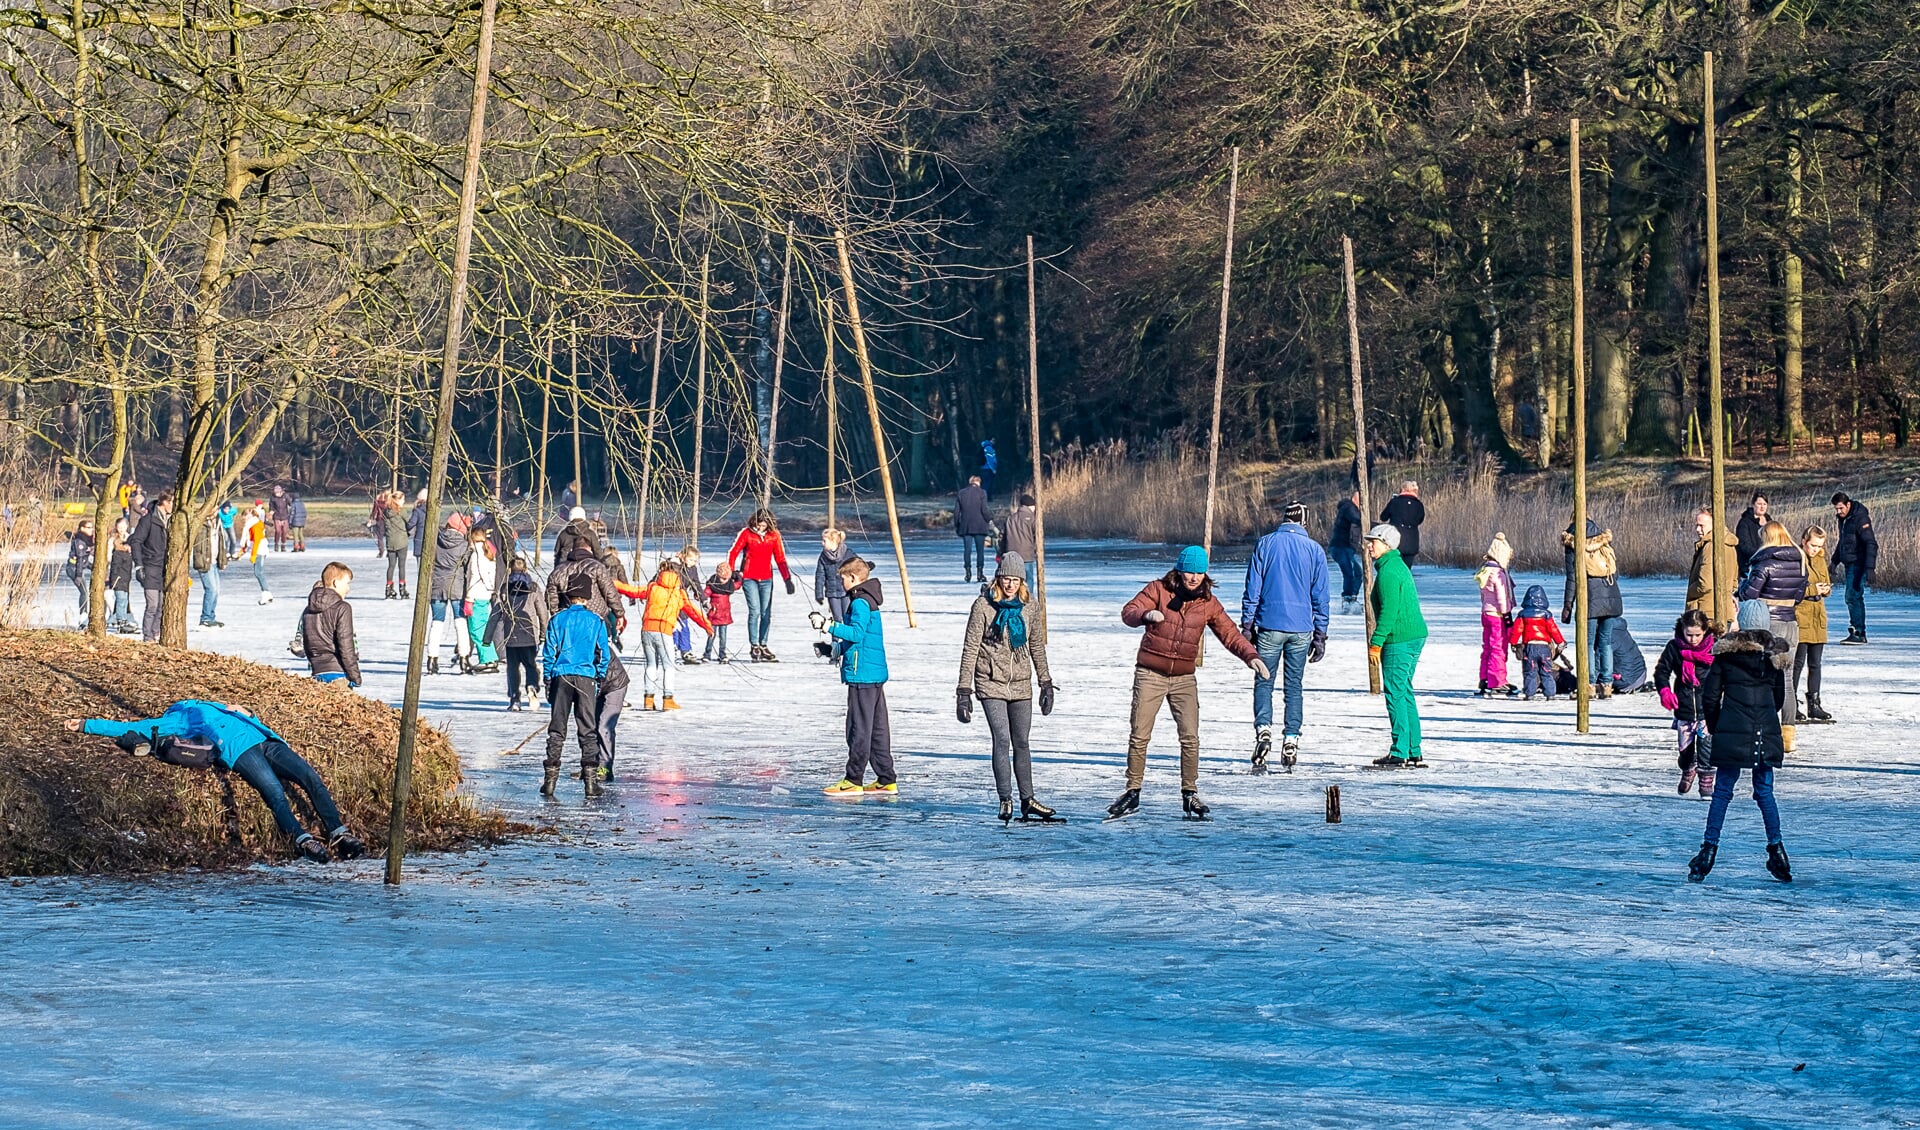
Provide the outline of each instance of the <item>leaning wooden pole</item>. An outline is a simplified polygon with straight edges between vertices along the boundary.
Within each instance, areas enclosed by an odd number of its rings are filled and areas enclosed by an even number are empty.
[[[644,583],[641,561],[644,544],[647,514],[652,482],[653,463],[657,437],[658,401],[664,331],[664,310],[656,313],[649,400],[642,457],[642,471],[639,489],[638,512],[632,574],[636,582]]]
[[[827,468],[827,494],[826,517],[828,528],[835,528],[838,448],[836,340],[834,304],[830,297],[823,305],[823,333],[825,344],[825,360],[823,378],[826,400],[827,433],[826,440]]]
[[[534,547],[534,565],[537,569],[541,564],[544,536],[548,520],[547,507],[550,488],[548,465],[548,450],[550,446],[550,416],[554,370],[553,363],[554,333],[549,323],[545,351],[545,378],[542,384],[540,438],[538,458]]]
[[[579,350],[577,320],[569,319],[569,384],[571,413],[572,467],[571,476],[574,483],[576,505],[584,508],[586,488],[582,459],[582,406],[578,359]],[[569,516],[562,516],[562,521],[567,521]]]
[[[1219,326],[1209,445],[1208,475],[1203,536],[1203,545],[1211,553],[1215,513],[1222,410],[1227,347],[1234,243],[1237,212],[1237,183],[1241,149],[1236,146],[1232,151]]]
[[[1027,287],[1029,366],[1030,441],[1035,505],[1036,592],[1034,597],[1040,607],[1042,624],[1046,622],[1045,586],[1046,582],[1044,528],[1045,501],[1040,419],[1037,344],[1036,265],[1033,236],[1027,235]]]
[[[1587,519],[1586,466],[1586,363],[1584,333],[1584,289],[1583,212],[1581,175],[1580,120],[1574,117],[1570,124],[1570,157],[1572,312],[1571,348],[1573,367],[1572,408],[1573,512],[1573,564],[1576,725],[1577,733],[1589,732],[1591,651],[1586,642],[1589,620],[1585,534]]]
[[[793,234],[793,223],[789,221],[786,231],[786,244],[783,261],[779,318],[776,331],[775,352],[768,422],[764,480],[761,495],[761,507],[770,507],[771,495],[775,480],[775,458],[784,356],[784,345],[789,321]]]
[[[842,272],[844,295],[849,307],[848,318],[868,409],[878,467],[901,584],[909,628],[917,627],[908,571],[901,534],[891,472],[872,374],[872,367],[863,328],[846,240],[842,231],[835,230],[835,239],[838,257]]]
[[[496,372],[496,410],[495,415],[492,499],[496,509],[503,505],[504,425],[505,421],[504,403],[506,386],[504,354],[506,343],[504,335],[498,342],[495,362]]]
[[[459,202],[450,297],[433,439],[425,522],[428,546],[438,525],[441,496],[446,484],[474,223],[497,0],[482,0],[467,144]],[[418,734],[422,675],[433,567],[433,556],[423,553],[418,570],[392,794],[385,875],[386,884],[400,883],[405,846],[405,813]]]
[[[696,400],[693,427],[693,455],[691,467],[692,480],[689,531],[686,544],[697,547],[700,527],[700,512],[704,422],[706,402],[707,343],[710,269],[710,252],[703,254],[699,295],[699,314],[697,327]]]
[[[1704,52],[1704,105],[1703,109],[1706,193],[1706,253],[1709,329],[1709,401],[1712,437],[1711,456],[1712,527],[1708,552],[1713,590],[1713,606],[1708,612],[1717,634],[1730,627],[1719,619],[1718,611],[1729,603],[1728,596],[1735,578],[1722,575],[1722,554],[1720,550],[1726,510],[1725,483],[1725,456],[1726,434],[1723,402],[1716,139],[1716,103],[1713,53]]]
[[[1369,474],[1366,455],[1365,405],[1357,311],[1357,285],[1352,239],[1343,235],[1344,270],[1351,373],[1351,394],[1353,409],[1356,477],[1363,527],[1372,513]],[[1363,544],[1361,558],[1363,573],[1363,603],[1366,630],[1369,644],[1376,625],[1376,615],[1371,598],[1374,580],[1374,570]],[[1369,650],[1369,691],[1377,695],[1383,692],[1381,665],[1372,658]]]

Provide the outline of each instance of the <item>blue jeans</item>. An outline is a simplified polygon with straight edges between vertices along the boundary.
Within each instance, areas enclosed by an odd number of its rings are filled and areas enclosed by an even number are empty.
[[[1329,549],[1330,556],[1341,572],[1342,580],[1342,590],[1341,595],[1343,602],[1357,599],[1362,590],[1362,570],[1357,552],[1350,547],[1344,546],[1336,546]]]
[[[765,646],[770,625],[770,608],[774,582],[770,579],[762,581],[744,580],[740,594],[745,598],[748,624],[748,641],[751,646]]]
[[[131,624],[130,603],[130,590],[124,589],[113,589],[112,594],[113,600],[109,620],[109,624]]]
[[[1255,629],[1253,639],[1261,660],[1272,674],[1280,674],[1284,660],[1284,736],[1300,736],[1303,722],[1303,680],[1313,633]],[[1254,711],[1256,727],[1271,726],[1274,678],[1261,679],[1256,676],[1254,687]]]
[[[316,681],[327,684],[347,679],[347,676],[342,672],[313,673],[312,678]],[[349,687],[356,684],[349,683]]]
[[[978,575],[981,579],[985,579],[984,561],[985,557],[985,536],[961,534],[960,541],[962,550],[963,566],[969,576]]]
[[[252,563],[253,574],[262,593],[269,591],[264,569],[264,557],[258,557]]]
[[[703,655],[707,659],[714,659],[715,651],[717,645],[720,659],[725,660],[727,656],[727,648],[728,624],[715,624],[713,632],[708,635]]]
[[[216,621],[217,606],[220,590],[219,570],[215,568],[202,572],[196,571],[195,575],[202,585],[202,599],[200,615],[200,624],[209,625]]]
[[[346,827],[323,781],[307,762],[284,743],[270,740],[249,749],[238,758],[233,767],[260,795],[272,814],[278,828],[290,838],[296,839],[307,831],[294,815],[284,788],[284,784],[292,784],[303,792],[328,834]]]
[[[1752,796],[1761,811],[1769,846],[1782,842],[1779,815],[1773,792],[1773,771],[1771,767],[1762,766],[1752,769]],[[1725,815],[1741,772],[1740,768],[1723,768],[1718,771],[1709,811],[1704,839],[1706,843],[1717,845],[1720,840]]]
[[[1619,617],[1589,618],[1587,638],[1591,666],[1589,673],[1592,686],[1612,685],[1614,673],[1614,651],[1612,641],[1614,627]]]
[[[1866,628],[1865,597],[1867,592],[1864,569],[1856,564],[1847,564],[1844,568],[1844,598],[1849,620],[1849,633],[1864,635]]]

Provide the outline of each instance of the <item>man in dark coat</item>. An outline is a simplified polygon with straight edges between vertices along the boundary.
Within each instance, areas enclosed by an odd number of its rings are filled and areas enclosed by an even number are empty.
[[[1381,520],[1395,527],[1401,533],[1400,556],[1410,567],[1419,554],[1419,526],[1424,522],[1425,514],[1424,506],[1418,496],[1418,487],[1416,481],[1408,480],[1403,483],[1398,494],[1387,503],[1380,516]]]
[[[1878,543],[1867,508],[1843,492],[1836,492],[1831,499],[1838,522],[1835,547],[1830,559],[1833,564],[1844,567],[1844,591],[1849,621],[1849,632],[1843,644],[1867,644],[1865,601],[1867,590],[1873,582],[1877,565]]]
[[[957,492],[954,519],[955,533],[961,538],[966,581],[985,580],[985,540],[993,530],[986,493],[979,475],[970,477],[967,485]]]
[[[160,639],[165,563],[169,545],[168,524],[173,504],[171,493],[163,493],[140,520],[129,543],[144,595],[142,634],[144,640],[151,642]]]
[[[1341,571],[1343,612],[1354,611],[1361,593],[1363,577],[1361,559],[1364,522],[1359,506],[1360,492],[1356,489],[1339,503],[1328,547],[1330,557]]]

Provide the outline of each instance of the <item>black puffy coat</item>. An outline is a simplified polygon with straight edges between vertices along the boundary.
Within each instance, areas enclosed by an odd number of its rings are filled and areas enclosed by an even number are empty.
[[[1788,601],[1785,619],[1792,619],[1792,604],[1804,598],[1807,586],[1805,562],[1798,547],[1784,546],[1764,546],[1751,556],[1742,582],[1736,593],[1738,600]]]
[[[1329,549],[1345,547],[1358,552],[1362,550],[1363,520],[1358,506],[1349,499],[1342,499],[1339,503],[1329,542]]]
[[[363,681],[359,664],[350,603],[329,586],[316,584],[310,593],[309,600],[302,614],[301,627],[307,659],[314,674],[343,673],[351,683],[358,685]]]
[[[1721,638],[1715,646],[1715,660],[1701,690],[1707,726],[1713,737],[1711,761],[1715,768],[1779,767],[1785,758],[1779,715],[1786,700],[1785,673],[1772,661],[1775,655],[1785,653],[1785,643],[1767,631],[1738,631]]]
[[[443,525],[436,536],[429,594],[430,601],[449,601],[461,599],[464,591],[467,559],[471,550],[466,535],[456,528]]]
[[[1419,555],[1419,526],[1424,522],[1425,516],[1424,504],[1417,496],[1401,494],[1389,499],[1380,516],[1381,520],[1395,527],[1401,535],[1401,542],[1398,548],[1402,559],[1410,563]]]
[[[1736,525],[1736,562],[1738,570],[1744,575],[1751,560],[1763,547],[1764,522],[1755,515],[1751,507],[1743,512]]]
[[[1857,500],[1850,503],[1848,516],[1840,520],[1834,546],[1829,555],[1832,562],[1871,573],[1877,568],[1878,542],[1867,508]]]

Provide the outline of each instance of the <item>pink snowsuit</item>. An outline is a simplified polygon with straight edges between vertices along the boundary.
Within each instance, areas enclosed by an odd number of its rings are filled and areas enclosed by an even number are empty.
[[[1481,687],[1488,690],[1497,690],[1508,685],[1508,672],[1507,622],[1515,607],[1514,587],[1508,570],[1489,557],[1475,576],[1479,584],[1482,604],[1483,644],[1479,677]]]

